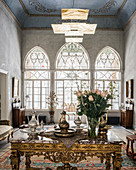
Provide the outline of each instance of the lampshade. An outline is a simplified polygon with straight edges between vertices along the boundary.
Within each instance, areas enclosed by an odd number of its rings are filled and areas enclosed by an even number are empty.
[[[66,34],[68,37],[69,35],[73,36],[75,35],[76,37],[79,33],[79,37],[81,33],[81,37],[83,34],[94,34],[95,32],[95,31],[97,24],[91,24],[81,23],[73,22],[71,23],[67,23],[57,24],[53,24],[51,25],[53,29],[54,33],[59,34]]]
[[[88,24],[82,21],[78,21],[81,20],[87,20],[89,11],[88,9],[61,9],[62,20],[70,20],[68,21],[63,21],[62,24],[51,24],[52,27],[55,34],[65,34],[66,38],[65,39],[66,42],[82,42],[83,40],[82,36],[85,34],[94,34],[97,24]],[[78,35],[78,39],[77,37]]]
[[[89,11],[89,9],[61,9],[61,12],[62,20],[72,20],[76,19],[77,20],[87,20]]]

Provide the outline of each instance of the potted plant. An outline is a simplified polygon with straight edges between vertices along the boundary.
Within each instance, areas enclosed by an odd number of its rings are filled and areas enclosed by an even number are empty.
[[[49,97],[47,98],[47,102],[46,102],[50,107],[50,111],[54,111],[54,106],[58,104],[58,99],[54,91],[51,91]]]

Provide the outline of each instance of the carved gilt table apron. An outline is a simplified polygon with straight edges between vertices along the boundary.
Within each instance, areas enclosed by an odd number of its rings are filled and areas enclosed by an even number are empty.
[[[112,162],[113,166],[113,170],[120,170],[122,165],[121,151],[121,147],[122,145],[118,143],[107,143],[109,142],[102,144],[103,143],[97,144],[93,144],[87,141],[88,140],[83,140],[76,142],[68,148],[64,143],[58,140],[51,140],[51,138],[48,142],[48,140],[44,140],[28,141],[29,140],[21,141],[11,141],[11,155],[10,157],[11,161],[12,169],[19,169],[20,157],[24,155],[25,155],[26,159],[25,166],[26,164],[26,169],[29,169],[31,164],[31,157],[35,155],[39,156],[43,155],[45,159],[49,159],[53,162],[58,163],[62,162],[65,165],[62,167],[60,167],[56,168],[62,170],[64,169],[75,170],[78,168],[72,167],[71,167],[69,163],[76,163],[84,159],[89,156],[97,156],[100,160],[101,162],[105,161],[106,166],[106,170],[110,170],[111,164]]]

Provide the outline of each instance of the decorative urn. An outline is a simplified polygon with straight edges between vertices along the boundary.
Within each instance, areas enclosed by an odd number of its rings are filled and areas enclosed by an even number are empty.
[[[81,118],[80,120],[79,115],[74,121],[75,125],[76,123],[77,129],[80,129],[80,125],[82,124]]]
[[[59,126],[62,134],[63,133],[67,133],[69,128],[69,124],[66,120],[65,118],[66,112],[64,111],[60,114],[62,114],[61,119],[60,117]],[[62,118],[62,122],[61,120]]]
[[[35,111],[33,111],[32,114],[32,118],[29,122],[28,125],[31,131],[34,132],[35,132],[38,125],[38,123],[35,117]]]

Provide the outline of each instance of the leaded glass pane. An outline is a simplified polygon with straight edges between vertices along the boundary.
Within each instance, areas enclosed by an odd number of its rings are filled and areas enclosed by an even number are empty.
[[[95,89],[99,89],[99,90],[103,91],[104,87],[103,81],[95,81]]]
[[[89,90],[90,88],[90,81],[88,80],[89,81],[75,80],[65,80],[61,81],[56,81],[56,91],[59,103],[60,102],[62,102],[62,104],[58,105],[57,108],[62,108],[63,104],[63,89],[64,91],[64,109],[68,112],[76,112],[77,100],[77,98],[75,94],[74,96],[74,92],[78,90],[78,89],[82,89],[83,91],[85,90]],[[64,87],[61,85],[64,84]]]
[[[43,50],[39,48],[35,48],[27,57],[25,64],[25,69],[49,69],[49,61],[47,56],[43,51]]]
[[[66,43],[62,48],[58,55],[56,64],[56,68],[59,69],[89,69],[89,62],[88,57],[86,53],[81,45],[76,43]]]
[[[89,71],[57,71],[55,74],[55,78],[58,79],[63,79],[61,80],[66,79],[79,80],[79,79],[83,80],[81,79],[90,79],[90,75]]]
[[[47,56],[41,48],[34,48],[29,54],[26,59],[25,65],[24,80],[24,102],[26,106],[26,109],[33,109],[31,108],[38,109],[47,109],[48,107],[46,103],[46,97],[50,96],[49,95],[50,87],[50,72],[42,69],[49,69],[49,61]]]
[[[120,62],[119,58],[116,53],[115,51],[110,48],[106,47],[108,48],[104,48],[102,52],[98,55],[95,65],[95,68],[98,69],[120,69]]]
[[[49,79],[50,78],[49,74],[50,75],[48,71],[44,71],[35,70],[31,71],[25,71],[24,76],[25,79]]]
[[[86,90],[90,88],[90,73],[88,69],[89,69],[89,60],[86,52],[82,46],[80,44],[76,43],[66,43],[62,48],[59,53],[57,59],[56,64],[56,68],[59,69],[59,70],[55,72],[56,86],[56,91],[59,103],[59,105],[57,105],[57,108],[60,109],[64,108],[67,112],[76,112],[77,98],[75,94],[74,96],[74,91],[76,91],[79,89],[86,89]],[[67,71],[66,69],[71,69]]]
[[[109,80],[120,80],[121,78],[121,73],[117,71],[96,71],[95,74],[95,79]]]
[[[50,92],[49,86],[50,82],[48,81],[42,81],[42,109],[48,109],[48,104],[46,103],[48,95],[49,95],[49,90]]]
[[[40,109],[40,102],[36,102],[35,100],[34,105],[34,109]]]
[[[59,109],[63,108],[63,87],[64,89],[63,85],[63,81],[56,81],[56,85],[55,83],[56,87],[56,92],[58,100],[58,106],[57,104],[56,108]]]
[[[109,102],[113,104],[112,105],[111,109],[114,110],[118,110],[119,108],[120,103],[121,89],[121,81],[112,81],[113,82],[113,87],[114,85],[115,89],[113,89],[114,99],[112,99],[112,101]],[[104,80],[105,81],[95,81],[95,89],[100,89],[101,91],[105,90],[109,91],[109,84],[111,81]]]
[[[32,107],[32,81],[24,81],[24,90],[25,88],[24,95],[24,105],[25,105],[27,109],[31,109]]]
[[[30,103],[28,100],[25,106],[26,106],[26,109],[32,109],[32,100]]]

